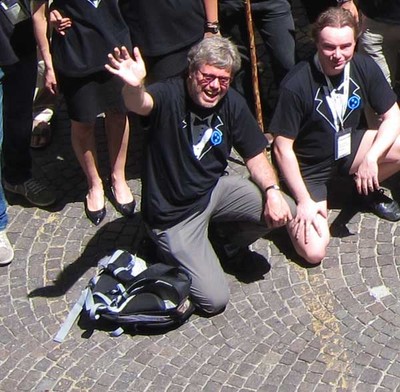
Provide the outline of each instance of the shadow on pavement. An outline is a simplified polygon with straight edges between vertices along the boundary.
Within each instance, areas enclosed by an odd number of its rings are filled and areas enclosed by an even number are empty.
[[[105,256],[109,255],[116,249],[122,249],[134,254],[143,252],[142,245],[144,238],[144,232],[145,232],[140,213],[137,213],[132,219],[120,218],[101,227],[89,242],[81,256],[72,263],[68,265],[60,272],[52,285],[38,288],[28,293],[28,298],[39,297],[44,297],[49,298],[62,296],[90,269],[97,266],[99,260]]]

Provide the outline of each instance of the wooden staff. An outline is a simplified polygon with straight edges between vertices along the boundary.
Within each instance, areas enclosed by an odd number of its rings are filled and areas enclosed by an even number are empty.
[[[256,118],[259,125],[264,133],[264,127],[260,95],[258,75],[257,56],[256,51],[254,31],[252,16],[250,0],[245,0],[246,19],[248,31],[250,51],[251,65],[252,76],[253,90],[255,105]]]

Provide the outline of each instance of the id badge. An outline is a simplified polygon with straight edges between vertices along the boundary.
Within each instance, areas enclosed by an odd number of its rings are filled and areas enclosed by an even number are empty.
[[[31,16],[30,15],[28,11],[23,5],[18,2],[18,0],[1,0],[0,2],[0,6],[2,10],[5,14],[13,26],[29,18]]]
[[[337,160],[347,156],[350,155],[351,151],[351,128],[347,128],[345,129],[335,133],[335,160]]]

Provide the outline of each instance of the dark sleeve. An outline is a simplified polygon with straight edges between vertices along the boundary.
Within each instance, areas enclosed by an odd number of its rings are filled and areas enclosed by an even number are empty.
[[[264,151],[268,144],[267,140],[260,128],[256,120],[250,111],[246,102],[242,96],[234,90],[230,90],[229,96],[231,107],[235,115],[229,117],[235,119],[230,124],[232,132],[232,144],[243,159],[248,159],[253,157]]]
[[[300,130],[304,115],[304,105],[298,94],[286,88],[281,88],[276,108],[269,128],[269,132],[277,136],[280,135],[292,139],[296,138]]]
[[[367,56],[362,56],[361,58],[364,74],[367,79],[367,94],[369,103],[376,113],[379,115],[386,113],[397,101],[397,97],[384,75],[381,69],[374,60]]]

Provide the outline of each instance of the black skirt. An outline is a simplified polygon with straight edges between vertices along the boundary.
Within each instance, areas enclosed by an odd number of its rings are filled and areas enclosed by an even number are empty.
[[[71,77],[58,73],[57,78],[60,90],[64,96],[68,112],[70,119],[78,122],[91,123],[95,122],[98,115],[105,112],[110,111],[125,113],[126,111],[122,96],[122,89],[124,82],[118,77],[109,73],[108,71],[100,71],[81,78]]]

